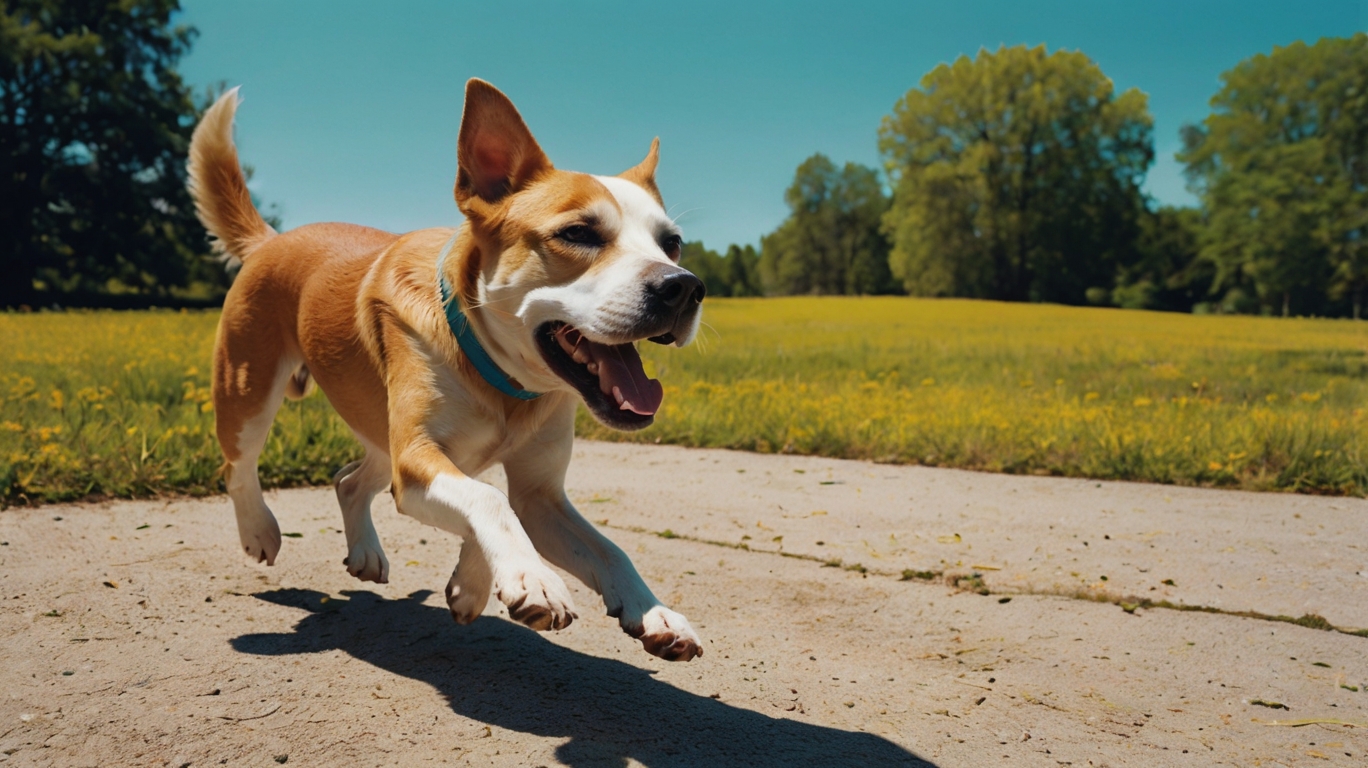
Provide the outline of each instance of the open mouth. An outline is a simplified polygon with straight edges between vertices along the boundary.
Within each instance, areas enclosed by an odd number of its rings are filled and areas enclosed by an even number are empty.
[[[595,416],[609,426],[623,430],[636,430],[650,425],[663,400],[663,388],[659,381],[646,376],[639,353],[633,343],[611,345],[594,342],[588,339],[574,327],[562,322],[550,322],[538,328],[536,336],[541,354],[553,371],[576,389]]]

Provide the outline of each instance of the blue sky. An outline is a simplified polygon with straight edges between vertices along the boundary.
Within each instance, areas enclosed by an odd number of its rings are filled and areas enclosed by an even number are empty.
[[[222,81],[243,87],[237,134],[243,159],[257,169],[253,187],[264,200],[281,204],[286,227],[338,219],[399,231],[451,224],[459,219],[451,194],[463,85],[468,77],[481,76],[509,94],[558,168],[614,174],[640,161],[654,135],[662,137],[661,190],[688,237],[719,249],[732,242],[755,243],[787,215],[782,196],[798,163],[818,151],[836,160],[878,165],[877,128],[896,100],[937,64],[1006,43],[1082,50],[1122,89],[1136,87],[1149,94],[1158,158],[1146,188],[1161,203],[1191,203],[1174,154],[1181,125],[1202,119],[1221,73],[1245,57],[1296,41],[1351,34],[1368,24],[1368,4],[1361,0],[1126,2],[1108,0],[884,2],[463,2],[304,0],[186,0],[182,18],[201,32],[181,71],[197,87]]]

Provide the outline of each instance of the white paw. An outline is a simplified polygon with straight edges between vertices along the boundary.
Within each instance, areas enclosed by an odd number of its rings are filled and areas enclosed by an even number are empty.
[[[383,584],[388,582],[389,565],[387,559],[377,541],[367,541],[363,540],[352,546],[343,562],[349,574],[362,581],[368,581]]]
[[[249,527],[239,526],[240,540],[246,554],[258,562],[264,562],[272,566],[281,548],[282,539],[279,527],[273,516],[269,516],[265,519],[258,521]]]
[[[489,600],[492,588],[492,575],[487,568],[468,568],[463,570],[459,564],[446,586],[446,597],[448,606],[454,620],[462,625],[471,623],[481,615]]]
[[[683,615],[658,605],[647,612],[642,618],[639,626],[630,626],[624,621],[621,626],[628,634],[641,640],[646,651],[668,661],[687,661],[703,655],[703,649],[699,637]]]
[[[523,568],[506,570],[509,575],[497,579],[496,595],[508,608],[510,617],[535,630],[564,629],[577,617],[569,591],[561,578],[542,563],[533,563]]]

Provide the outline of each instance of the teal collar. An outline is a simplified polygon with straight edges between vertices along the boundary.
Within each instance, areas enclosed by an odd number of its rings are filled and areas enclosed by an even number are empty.
[[[530,400],[540,397],[540,393],[531,392],[515,386],[509,376],[495,363],[476,336],[467,317],[461,310],[459,298],[453,295],[453,290],[444,272],[444,264],[456,240],[457,233],[453,233],[443,248],[437,261],[438,280],[441,298],[448,324],[462,351],[481,376],[492,386],[506,395],[522,400]]]

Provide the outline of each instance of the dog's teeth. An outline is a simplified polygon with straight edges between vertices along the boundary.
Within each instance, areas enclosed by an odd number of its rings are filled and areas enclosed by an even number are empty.
[[[579,363],[584,364],[590,363],[593,359],[589,351],[579,346],[576,346],[571,353],[572,359]]]
[[[586,367],[588,371],[591,375],[597,376],[599,373],[599,365],[595,362],[589,362]]]
[[[613,396],[620,407],[620,409],[627,409],[629,406],[621,392],[620,388],[615,386],[612,391]]]

